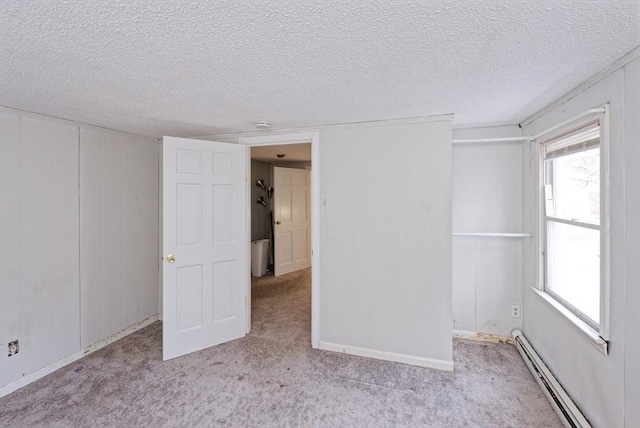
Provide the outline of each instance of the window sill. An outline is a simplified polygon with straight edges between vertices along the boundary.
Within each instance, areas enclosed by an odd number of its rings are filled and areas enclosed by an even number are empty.
[[[598,350],[605,355],[608,355],[608,342],[601,337],[598,331],[586,323],[570,311],[548,294],[537,288],[531,287],[532,291],[553,308],[567,319],[572,326],[579,332]]]

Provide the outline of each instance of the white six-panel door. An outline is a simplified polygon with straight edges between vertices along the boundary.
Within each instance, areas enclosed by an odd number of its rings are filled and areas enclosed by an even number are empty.
[[[246,257],[246,228],[245,146],[240,145],[170,137],[164,137],[163,146],[163,359],[166,360],[244,336],[246,331],[245,305]]]
[[[275,277],[281,275],[306,268],[311,267],[311,226],[310,203],[310,174],[308,170],[274,167],[274,245],[275,249],[274,270]]]

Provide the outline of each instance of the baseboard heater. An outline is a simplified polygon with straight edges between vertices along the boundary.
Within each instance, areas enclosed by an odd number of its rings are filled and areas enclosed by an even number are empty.
[[[590,428],[591,426],[588,421],[544,363],[524,336],[520,330],[514,330],[512,333],[515,345],[529,369],[559,416],[565,426],[571,428]]]

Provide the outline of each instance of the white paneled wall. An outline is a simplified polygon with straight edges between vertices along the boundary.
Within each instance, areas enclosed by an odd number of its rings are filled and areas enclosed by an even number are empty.
[[[584,89],[523,128],[528,135],[534,135],[575,115],[609,102],[610,108],[610,280],[610,335],[608,355],[602,354],[563,316],[530,289],[539,284],[539,243],[537,238],[524,247],[523,320],[523,332],[553,373],[592,424],[599,427],[640,427],[640,364],[639,360],[640,342],[640,216],[640,128],[638,119],[640,115],[640,61],[636,53],[634,60]],[[528,197],[523,200],[525,225],[539,237],[537,216],[538,162],[537,145],[523,145],[524,192]]]
[[[0,336],[1,386],[18,380],[25,373],[31,373],[79,349],[80,316],[79,311],[78,196],[78,130],[75,126],[2,112],[0,118],[0,158],[2,162],[0,169],[0,222],[2,226],[0,233],[0,270],[3,274],[0,278]],[[10,358],[7,354],[7,343],[17,339],[20,343],[20,352]]]
[[[158,147],[154,141],[5,109],[0,112],[0,388],[13,383],[125,328],[156,314],[158,306]],[[6,344],[17,339],[20,343],[19,354],[9,357]]]
[[[78,172],[77,168],[78,148],[78,128],[68,125],[24,117],[21,121],[21,184],[22,300],[23,372],[29,373],[73,352],[78,346],[78,263]]]
[[[511,305],[522,305],[522,238],[486,237],[458,237],[453,237],[453,306],[455,330],[509,336],[512,330],[521,327],[521,320],[510,316]],[[520,143],[493,142],[481,143],[455,144],[453,150],[453,232],[480,232],[517,233],[522,231],[522,193],[521,147]],[[520,136],[520,129],[516,126],[472,128],[454,130],[454,139],[478,139]]]
[[[84,347],[157,313],[158,291],[158,236],[159,232],[157,183],[158,175],[158,147],[155,143],[128,136],[87,129],[80,129],[80,233],[82,317],[81,342]]]
[[[627,95],[624,100],[626,144],[623,159],[624,164],[625,200],[625,246],[622,252],[625,256],[625,270],[624,274],[625,290],[625,382],[625,426],[640,426],[640,361],[640,288],[640,143],[640,120],[640,58],[625,66],[625,90]]]
[[[20,148],[20,117],[0,112],[0,386],[5,385],[18,379],[22,371],[22,361],[24,354],[18,354],[9,358],[5,352],[9,342],[22,336],[22,294],[20,285],[22,268],[21,259],[21,230],[20,161],[21,157]]]

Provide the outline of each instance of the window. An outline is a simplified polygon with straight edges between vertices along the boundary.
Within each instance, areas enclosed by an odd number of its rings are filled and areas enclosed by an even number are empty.
[[[607,310],[606,304],[608,292],[606,246],[606,182],[606,146],[603,142],[602,116],[551,139],[544,141],[541,146],[544,205],[542,209],[542,233],[543,291],[606,338]]]

